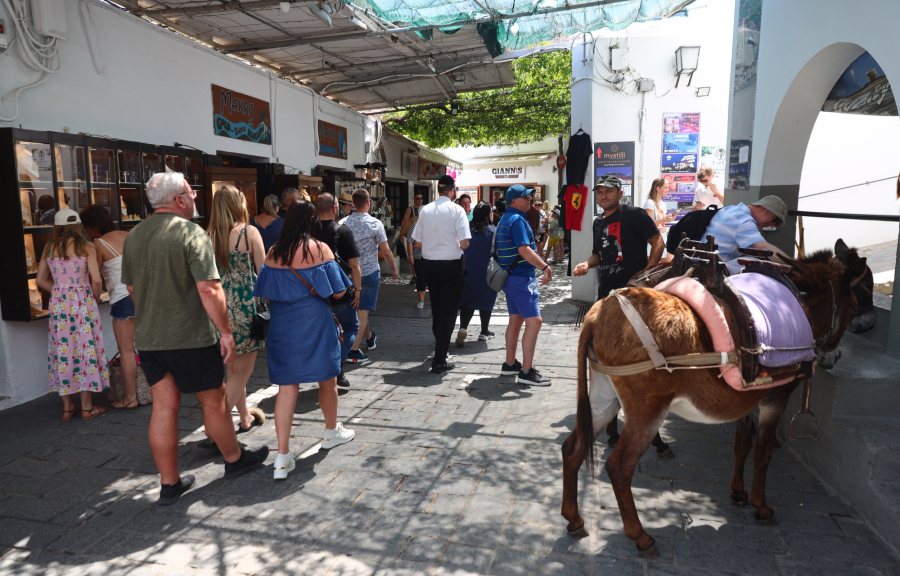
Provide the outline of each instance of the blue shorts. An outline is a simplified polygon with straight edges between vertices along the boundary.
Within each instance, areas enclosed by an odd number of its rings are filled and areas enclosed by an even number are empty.
[[[508,311],[510,315],[519,315],[524,319],[540,316],[539,294],[538,289],[539,284],[537,279],[533,277],[521,276],[514,276],[510,275],[507,279],[502,289],[506,295]]]
[[[127,295],[126,297],[116,302],[111,305],[111,318],[118,320],[127,320],[135,317],[135,308],[132,299]]]
[[[361,282],[361,290],[358,310],[375,311],[376,307],[380,283],[380,271],[376,271],[368,275],[362,277]]]

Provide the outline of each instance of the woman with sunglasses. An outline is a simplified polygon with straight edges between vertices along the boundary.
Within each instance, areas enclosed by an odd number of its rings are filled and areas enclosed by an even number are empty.
[[[713,169],[708,166],[702,166],[698,172],[698,184],[695,190],[694,199],[694,210],[704,209],[708,206],[715,205],[721,209],[724,205],[724,195],[713,182]]]

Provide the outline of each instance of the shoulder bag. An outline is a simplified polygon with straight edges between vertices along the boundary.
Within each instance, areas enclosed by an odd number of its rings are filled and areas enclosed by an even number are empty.
[[[343,225],[336,222],[334,230],[334,241],[333,254],[336,262],[343,272],[352,279],[352,269],[348,263],[338,254],[339,246],[339,240],[340,230]],[[339,300],[330,295],[329,300],[331,305],[340,305],[352,301],[354,297],[355,287],[350,287],[343,296]]]
[[[270,320],[270,313],[267,302],[258,298],[252,297],[254,310],[251,320],[250,333],[251,339],[255,341],[262,341],[266,339]],[[251,251],[249,245],[248,235],[245,227],[244,232],[245,246],[247,250],[251,280],[256,280],[252,277],[256,271],[255,262]]]
[[[496,248],[497,237],[499,229],[495,229],[492,241],[491,256],[488,263],[486,276],[487,282],[490,288],[498,292],[502,289],[508,277],[509,273],[517,267],[518,263],[518,259],[515,260],[508,270],[503,268],[500,263]]]
[[[310,295],[321,298],[326,302],[330,311],[331,307],[330,298],[325,298],[319,295],[306,280],[305,281],[292,266],[288,265],[289,268],[294,274],[306,287],[310,289]],[[344,341],[342,326],[332,311],[332,316],[339,332],[339,341],[342,346]]]

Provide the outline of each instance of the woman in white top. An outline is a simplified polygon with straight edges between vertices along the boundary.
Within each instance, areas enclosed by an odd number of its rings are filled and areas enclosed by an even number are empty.
[[[125,397],[111,404],[112,408],[132,410],[138,407],[136,384],[137,366],[134,347],[134,324],[135,308],[126,287],[120,280],[122,260],[121,254],[127,232],[118,230],[109,212],[105,207],[95,204],[85,208],[80,214],[85,231],[94,242],[100,266],[100,271],[110,298],[113,331],[119,352],[125,391]]]
[[[694,201],[694,210],[704,209],[708,206],[715,205],[721,209],[724,205],[724,196],[713,182],[713,169],[708,166],[702,166],[698,172],[698,184],[695,190]]]
[[[666,205],[661,198],[666,194],[668,187],[668,182],[662,178],[658,178],[653,181],[648,197],[643,206],[643,207],[659,229],[664,232],[665,230],[665,223],[673,220],[675,216],[668,216]]]

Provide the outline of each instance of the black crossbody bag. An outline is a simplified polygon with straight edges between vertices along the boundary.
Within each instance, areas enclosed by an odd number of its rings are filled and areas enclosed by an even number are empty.
[[[346,261],[338,255],[339,239],[339,233],[342,225],[339,223],[335,222],[334,235],[334,245],[333,252],[335,260],[338,265],[345,274],[352,279],[352,269]],[[332,296],[328,298],[332,306],[344,304],[353,300],[355,291],[355,287],[350,287],[340,299],[336,299]]]

